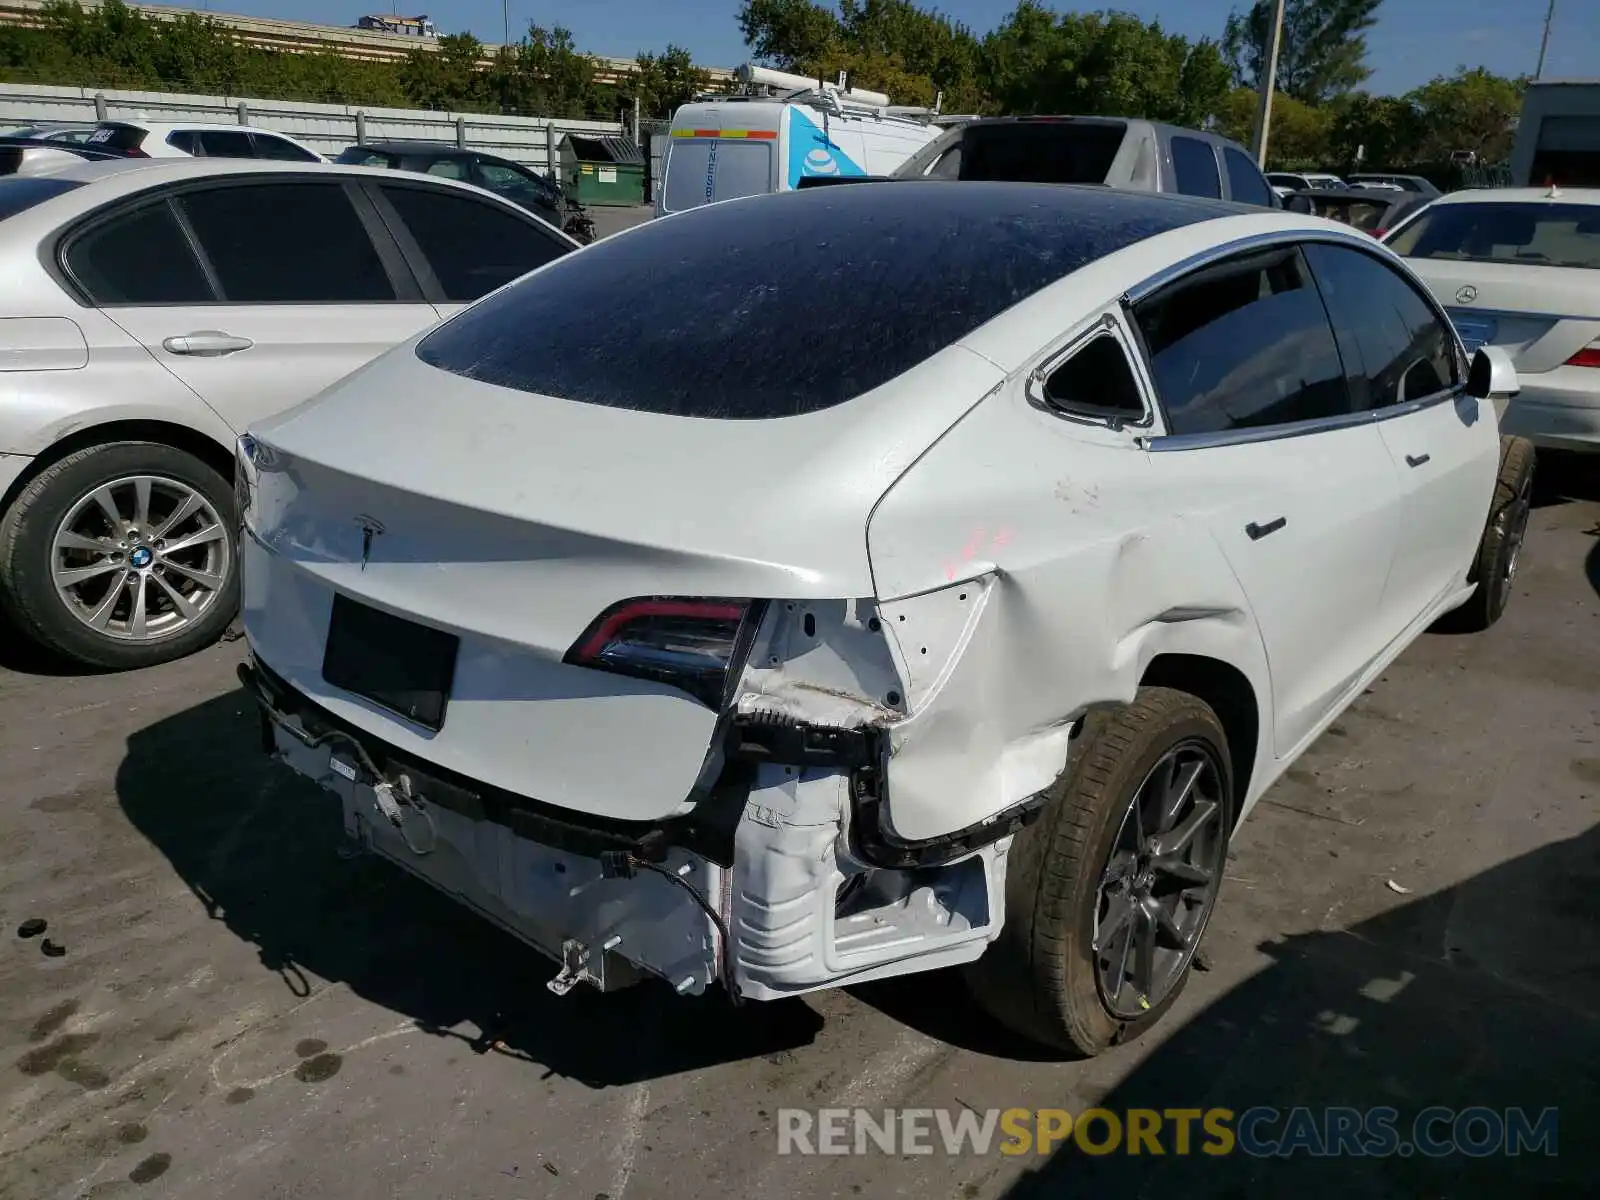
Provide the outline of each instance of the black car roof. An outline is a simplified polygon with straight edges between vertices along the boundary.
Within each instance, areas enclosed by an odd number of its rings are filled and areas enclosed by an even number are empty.
[[[798,415],[846,402],[905,372],[1028,297],[1084,266],[1151,237],[1183,227],[1259,209],[1212,200],[1071,185],[910,181],[808,189],[703,205],[642,226],[559,260],[433,331],[417,348],[418,357],[435,367],[487,383],[585,403],[679,415],[740,419]]]

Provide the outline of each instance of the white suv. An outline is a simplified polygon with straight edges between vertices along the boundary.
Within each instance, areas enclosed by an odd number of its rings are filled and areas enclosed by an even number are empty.
[[[80,662],[105,667],[138,666],[179,656],[216,638],[238,610],[232,444],[246,424],[310,397],[382,352],[506,282],[577,247],[575,242],[530,214],[474,187],[410,174],[334,165],[181,159],[83,162],[44,175],[0,177],[0,272],[7,281],[0,316],[0,603],[25,634]]]
[[[168,158],[173,157],[257,158],[294,162],[324,162],[326,158],[302,143],[282,133],[239,124],[195,122],[176,124],[118,120],[101,122],[86,140],[86,144],[119,150],[132,157]]]

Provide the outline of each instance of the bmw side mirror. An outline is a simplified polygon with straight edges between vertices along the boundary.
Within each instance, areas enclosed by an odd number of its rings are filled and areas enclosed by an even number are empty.
[[[1509,355],[1503,348],[1496,346],[1485,346],[1475,353],[1470,367],[1467,389],[1468,394],[1476,399],[1507,400],[1520,393],[1520,383],[1516,369]]]

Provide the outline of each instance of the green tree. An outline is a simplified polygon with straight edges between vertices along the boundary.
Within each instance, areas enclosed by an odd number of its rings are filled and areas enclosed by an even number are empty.
[[[1319,104],[1356,89],[1372,75],[1367,63],[1367,32],[1375,26],[1382,0],[1287,0],[1280,50],[1277,89],[1307,104]],[[1246,11],[1235,10],[1228,19],[1222,45],[1240,86],[1259,88],[1265,73],[1273,6],[1270,0],[1258,0]]]
[[[1453,77],[1439,77],[1406,95],[1405,100],[1414,108],[1422,135],[1417,150],[1423,159],[1436,162],[1448,161],[1455,151],[1470,151],[1485,163],[1500,163],[1510,158],[1525,82],[1498,76],[1486,69],[1461,67]]]
[[[737,18],[745,41],[756,58],[778,69],[810,74],[842,50],[843,28],[834,11],[810,0],[743,0]]]
[[[1222,109],[1229,89],[1229,70],[1215,42],[1192,43],[1180,35],[1169,34],[1158,24],[1123,13],[1056,14],[1035,0],[1022,0],[1013,14],[985,39],[983,46],[987,91],[1004,112],[1139,116],[1194,126],[1205,124]]]
[[[483,82],[480,77],[480,64],[484,56],[484,46],[472,34],[453,34],[440,37],[437,50],[413,48],[399,67],[399,80],[402,91],[410,102],[424,108],[447,111],[471,109],[480,104],[484,96]]]
[[[690,51],[675,45],[669,45],[661,55],[642,51],[637,57],[635,75],[632,83],[634,94],[638,96],[642,115],[648,119],[666,119],[677,109],[708,88],[709,77],[705,71],[694,66]]]
[[[1280,170],[1316,170],[1326,166],[1332,153],[1333,109],[1313,106],[1279,92],[1274,99],[1268,168]],[[1229,94],[1218,122],[1218,132],[1247,146],[1251,143],[1260,102],[1259,92],[1249,88],[1238,88]]]

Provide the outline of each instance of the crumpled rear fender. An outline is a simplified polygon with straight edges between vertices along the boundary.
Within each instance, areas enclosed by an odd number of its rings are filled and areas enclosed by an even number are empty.
[[[904,685],[904,715],[890,724],[885,816],[895,836],[915,840],[935,838],[1005,813],[1045,790],[1065,767],[1071,730],[1083,715],[1097,706],[1130,702],[1153,659],[1165,653],[1215,658],[1243,672],[1264,711],[1270,694],[1264,649],[1240,586],[1204,525],[1164,513],[1147,456],[1130,438],[1065,422],[1031,407],[1007,389],[991,397],[907,472],[881,502],[869,526],[869,545],[881,614]]]

